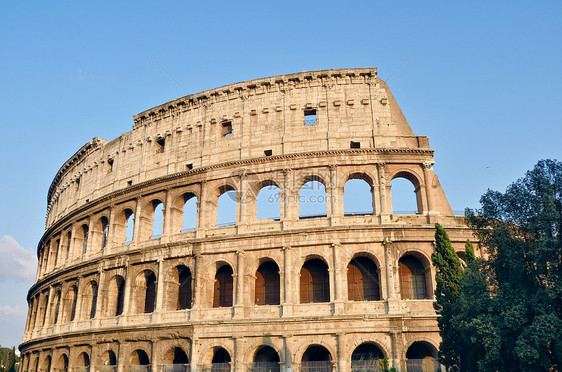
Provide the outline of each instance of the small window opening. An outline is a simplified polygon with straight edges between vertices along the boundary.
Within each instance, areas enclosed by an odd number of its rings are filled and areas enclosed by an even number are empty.
[[[186,165],[186,166],[188,170],[194,169],[193,168],[193,164],[191,163],[189,164]]]
[[[163,138],[156,140],[156,153],[163,153],[165,149],[165,139]]]
[[[113,159],[108,159],[107,162],[108,168],[108,172],[112,172],[113,171],[113,167],[114,161]]]
[[[230,121],[225,122],[221,123],[221,133],[223,137],[228,137],[232,136],[232,122]]]
[[[316,111],[315,109],[311,109],[309,110],[305,110],[304,113],[305,121],[305,125],[316,125],[317,123],[317,118]]]
[[[271,149],[269,150],[265,150],[264,152],[265,156],[272,156],[272,151]]]
[[[130,180],[128,182],[127,180],[127,185],[130,186],[132,186],[133,182],[134,181]]]
[[[351,141],[350,146],[351,149],[359,149],[360,147],[360,142],[357,142]]]
[[[78,178],[77,180],[76,178],[75,185],[75,191],[78,192],[80,185],[80,178]]]

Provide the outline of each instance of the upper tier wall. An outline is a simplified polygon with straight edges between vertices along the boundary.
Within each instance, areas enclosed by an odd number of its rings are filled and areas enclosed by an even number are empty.
[[[259,79],[229,85],[180,98],[134,116],[133,130],[123,134],[111,142],[96,137],[86,144],[60,168],[49,190],[47,213],[47,229],[63,216],[99,197],[135,184],[182,171],[224,163],[261,157],[330,150],[349,149],[352,140],[362,148],[429,148],[427,137],[415,136],[385,82],[376,77],[376,68],[345,69],[305,72]],[[305,125],[305,110],[316,110],[316,125]]]

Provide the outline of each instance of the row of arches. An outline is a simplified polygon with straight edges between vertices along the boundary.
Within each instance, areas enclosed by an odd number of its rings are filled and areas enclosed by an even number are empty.
[[[99,367],[99,371],[116,372],[120,360],[115,351],[109,349],[102,354],[100,360],[101,366],[92,366],[89,352],[83,351],[76,357],[71,368],[68,353],[62,353],[58,357],[54,362],[51,355],[46,355],[42,361],[36,355],[33,362],[30,354],[23,355],[25,359],[22,364],[21,372],[50,372],[87,371],[94,367]],[[160,370],[164,372],[191,372],[189,353],[182,347],[177,346],[169,349],[164,354],[160,362],[161,369],[153,368],[151,357],[144,349],[135,349],[127,357],[126,364],[130,372]],[[390,357],[374,342],[365,342],[355,347],[349,358],[349,365],[352,372],[378,371],[382,359]],[[337,361],[328,348],[320,344],[310,344],[303,353],[300,361],[294,362],[300,366],[299,370],[305,372],[330,372],[336,370]],[[413,372],[418,370],[418,366],[423,367],[423,362],[427,360],[434,371],[441,367],[437,361],[437,350],[433,345],[425,341],[415,341],[408,348],[406,352],[406,360],[407,370]],[[282,372],[285,362],[278,351],[270,345],[260,345],[254,353],[248,371],[257,372]],[[231,371],[234,364],[230,352],[220,346],[214,346],[212,350],[211,360],[203,363],[212,372],[220,372]]]
[[[158,284],[156,271],[149,267],[135,274],[128,290],[125,273],[114,275],[102,283],[95,277],[86,280],[86,284],[79,287],[79,283],[71,283],[64,292],[62,285],[55,285],[53,290],[40,293],[31,299],[28,323],[28,330],[39,329],[48,325],[65,324],[77,320],[85,320],[97,317],[115,317],[124,314],[126,292],[130,292],[129,314],[152,313],[157,309],[157,285],[165,285],[162,308],[166,311],[192,309],[195,290],[197,284],[190,268],[182,264],[172,267],[164,276],[166,282]],[[382,299],[380,266],[375,258],[367,253],[357,253],[346,265],[346,277],[342,283],[347,286],[347,301],[377,301]],[[298,289],[298,300],[301,304],[314,303],[325,303],[331,301],[330,281],[330,269],[326,260],[320,256],[314,255],[306,259],[299,270]],[[407,252],[398,261],[400,289],[401,299],[428,299],[432,297],[430,267],[428,261]],[[253,303],[258,306],[265,305],[280,305],[282,288],[280,269],[275,260],[265,257],[259,260],[259,265],[253,275]],[[212,301],[208,306],[217,308],[233,306],[235,278],[234,270],[230,264],[224,261],[216,261],[213,280]]]
[[[364,173],[353,173],[348,176],[340,192],[338,188],[327,193],[327,176],[318,175],[302,177],[301,185],[295,193],[286,190],[279,180],[255,181],[244,193],[236,183],[228,182],[218,187],[204,198],[206,217],[201,219],[201,189],[194,186],[169,198],[165,192],[159,192],[140,201],[134,200],[123,203],[114,208],[100,211],[96,215],[78,222],[47,241],[40,252],[38,274],[42,275],[72,259],[86,255],[102,252],[109,247],[118,246],[135,241],[143,241],[160,238],[164,234],[171,235],[183,233],[200,227],[225,226],[257,220],[270,220],[277,221],[289,218],[305,219],[330,215],[370,215],[383,212],[380,192],[375,190],[375,184],[372,177]],[[422,212],[418,177],[402,172],[397,173],[387,189],[390,195],[390,186],[396,185],[401,194],[389,199],[400,203],[388,213],[417,213]],[[297,208],[297,215],[291,218],[287,209],[290,204]],[[404,207],[403,200],[408,200],[409,207]],[[408,185],[409,191],[405,191],[404,183]],[[336,207],[341,203],[341,209]]]

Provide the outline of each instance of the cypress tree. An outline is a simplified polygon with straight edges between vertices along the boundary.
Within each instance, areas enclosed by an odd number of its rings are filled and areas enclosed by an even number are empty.
[[[470,240],[467,239],[466,243],[465,244],[465,256],[467,264],[474,261],[475,259],[475,254],[474,250],[473,245]]]
[[[456,344],[458,340],[458,333],[455,325],[451,320],[455,313],[454,309],[455,301],[458,296],[463,271],[460,260],[453,248],[450,240],[444,228],[440,224],[436,224],[435,241],[435,251],[432,255],[432,260],[433,264],[436,268],[436,285],[435,294],[436,300],[434,307],[438,315],[438,324],[442,340],[439,351],[441,363],[445,365],[449,370],[454,371],[458,370],[458,357]]]

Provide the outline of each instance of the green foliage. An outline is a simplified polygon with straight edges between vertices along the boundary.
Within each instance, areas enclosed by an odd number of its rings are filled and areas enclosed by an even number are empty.
[[[553,371],[562,369],[562,163],[552,160],[542,160],[522,178],[508,187],[505,193],[488,190],[481,198],[482,209],[475,211],[467,210],[467,220],[489,255],[487,261],[469,258],[467,242],[467,265],[459,284],[458,296],[450,305],[452,315],[450,319],[457,337],[451,348],[461,359],[460,371]]]
[[[435,251],[431,256],[433,264],[436,268],[436,287],[435,294],[436,300],[434,307],[438,315],[438,324],[442,341],[440,345],[440,359],[443,364],[450,369],[456,370],[458,356],[455,349],[457,334],[456,325],[450,320],[454,314],[452,305],[456,300],[458,296],[460,287],[460,282],[463,272],[460,260],[453,248],[450,240],[445,230],[440,224],[436,224],[435,241]]]
[[[470,240],[467,239],[466,243],[465,244],[465,256],[467,264],[474,261],[476,259],[474,249],[472,244]]]
[[[15,364],[17,356],[15,354],[15,348],[2,348],[4,347],[0,348],[0,372],[10,372],[15,371]]]

